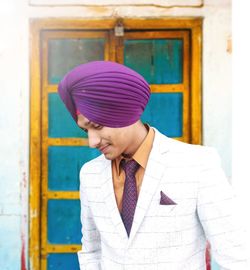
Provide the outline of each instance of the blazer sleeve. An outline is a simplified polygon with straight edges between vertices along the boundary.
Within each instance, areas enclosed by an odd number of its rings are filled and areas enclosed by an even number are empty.
[[[221,270],[245,270],[250,269],[247,260],[247,250],[244,236],[245,232],[242,227],[242,221],[237,215],[237,210],[240,206],[234,193],[232,187],[229,183],[220,164],[221,162],[216,150],[212,148],[208,148],[208,152],[205,159],[204,165],[199,177],[199,182],[197,206],[198,215],[206,236],[211,245],[212,256],[219,266]]]
[[[87,196],[87,189],[84,185],[84,178],[89,176],[85,175],[82,167],[80,174],[80,194],[81,212],[82,234],[82,250],[78,251],[78,255],[79,265],[81,270],[97,270],[101,269],[100,262],[101,255],[100,240],[100,236],[95,224],[91,211]]]

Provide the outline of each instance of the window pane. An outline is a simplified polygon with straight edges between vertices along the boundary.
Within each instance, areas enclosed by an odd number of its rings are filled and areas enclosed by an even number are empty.
[[[86,146],[49,146],[48,151],[48,186],[49,190],[66,191],[75,191],[79,190],[79,174],[80,170],[84,163],[100,155],[100,151],[96,149],[90,148]]]
[[[96,60],[104,60],[104,52],[105,40],[100,38],[84,39],[79,39],[53,39],[49,40],[48,45],[48,78],[49,84],[55,84],[59,83],[63,76],[70,70],[77,65]]]
[[[125,40],[124,59],[124,64],[140,73],[150,84],[177,84],[182,83],[183,79],[183,40],[179,39],[149,39],[145,40]]]
[[[50,198],[48,201],[48,224],[47,222],[48,230],[48,242],[52,244],[81,244],[81,233],[80,210],[80,200],[62,199],[55,200]]]
[[[148,123],[152,126],[157,128],[161,132],[166,135],[170,137],[182,137],[183,113],[183,97],[182,93],[153,93],[145,110],[142,117],[142,121]]]

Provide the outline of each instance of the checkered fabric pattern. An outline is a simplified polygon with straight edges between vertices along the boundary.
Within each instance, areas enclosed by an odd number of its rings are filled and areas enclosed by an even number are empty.
[[[210,147],[187,144],[168,138],[155,129],[154,143],[149,157],[138,199],[129,238],[119,211],[115,197],[112,176],[112,161],[107,159],[102,155],[91,161],[84,164],[80,173],[81,182],[80,187],[82,234],[82,248],[78,253],[80,269],[85,270],[167,270],[206,270],[205,254],[207,241],[211,244],[212,256],[219,266],[219,270],[249,270],[246,242],[246,234],[242,227],[243,221],[238,215],[238,209],[243,206],[238,202],[231,186],[228,182],[221,167],[221,162],[217,151]],[[176,204],[160,204],[161,197],[161,191]]]

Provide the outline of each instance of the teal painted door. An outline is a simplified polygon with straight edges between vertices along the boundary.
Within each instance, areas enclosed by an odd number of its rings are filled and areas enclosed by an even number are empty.
[[[123,43],[118,47],[113,47],[108,31],[89,32],[85,31],[48,31],[43,33],[42,38],[43,49],[42,56],[42,181],[41,245],[42,249],[41,264],[41,270],[79,270],[76,252],[81,248],[81,235],[79,191],[79,170],[85,162],[99,155],[98,151],[87,147],[87,135],[79,129],[62,103],[57,93],[57,85],[65,73],[75,66],[93,60],[111,60],[112,51],[116,50],[117,56],[126,65],[134,69],[144,76],[151,86],[152,96],[147,108],[142,116],[142,120],[157,128],[166,135],[186,142],[190,142],[190,62],[189,58],[190,42],[188,31],[146,31],[125,33]]]
[[[190,72],[189,49],[189,36],[188,31],[145,31],[143,32],[130,32],[125,34],[123,47],[121,53],[121,61],[126,65],[137,71],[147,80],[151,87],[151,97],[148,105],[142,117],[142,120],[155,127],[167,136],[188,142],[190,141],[190,107],[189,103],[190,99]]]
[[[42,184],[41,243],[42,251],[41,249],[41,270],[79,270],[77,254],[77,250],[81,249],[81,233],[80,212],[79,189],[79,173],[80,169],[84,163],[100,155],[99,151],[88,147],[87,136],[75,123],[66,109],[58,95],[57,90],[57,85],[64,75],[71,69],[80,64],[95,60],[101,60],[108,59],[109,46],[107,32],[89,32],[85,31],[79,32],[75,31],[65,32],[48,31],[43,33],[42,40],[43,45],[42,70]]]

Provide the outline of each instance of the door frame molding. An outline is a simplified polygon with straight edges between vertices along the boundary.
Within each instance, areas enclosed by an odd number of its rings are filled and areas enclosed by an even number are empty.
[[[30,163],[29,167],[30,177],[29,202],[29,266],[30,270],[40,270],[41,243],[40,234],[41,228],[40,224],[41,218],[41,172],[42,168],[41,159],[42,155],[41,128],[42,121],[41,116],[42,111],[41,74],[42,70],[41,63],[41,35],[43,30],[113,30],[118,19],[113,18],[111,19],[31,19],[30,22]],[[190,73],[191,89],[190,106],[191,132],[190,137],[193,144],[202,144],[202,111],[201,104],[202,86],[201,82],[202,54],[202,25],[203,19],[200,17],[174,17],[170,18],[151,19],[143,18],[138,19],[128,18],[122,20],[125,30],[144,30],[149,29],[154,30],[173,29],[178,30],[182,29],[190,31],[191,43],[191,52],[190,56],[191,66],[191,75]],[[111,59],[114,57],[111,54]]]

